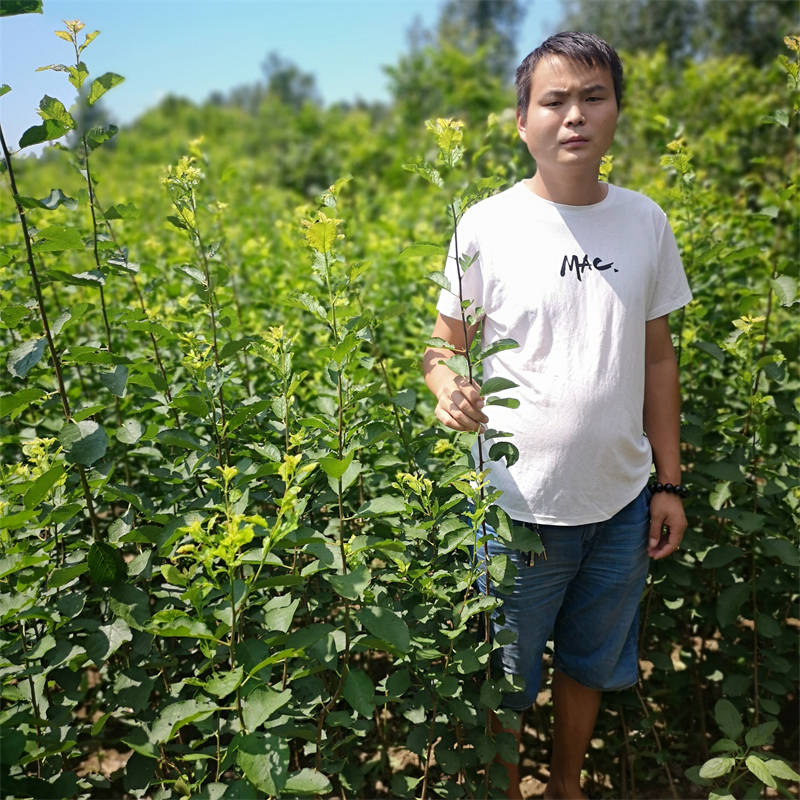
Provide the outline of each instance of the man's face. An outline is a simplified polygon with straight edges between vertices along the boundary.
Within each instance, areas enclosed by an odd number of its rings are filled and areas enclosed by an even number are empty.
[[[532,76],[528,109],[524,117],[517,111],[517,125],[520,136],[543,173],[577,169],[597,169],[602,156],[611,144],[617,123],[618,111],[611,72],[607,67],[590,67],[560,56],[549,56],[538,63]]]

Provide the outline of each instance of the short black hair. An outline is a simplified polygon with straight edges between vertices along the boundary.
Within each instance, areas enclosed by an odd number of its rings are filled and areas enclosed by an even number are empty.
[[[623,88],[623,66],[617,53],[608,43],[593,34],[569,31],[555,34],[546,39],[541,45],[526,56],[516,70],[517,109],[523,115],[527,113],[529,103],[531,82],[535,68],[542,59],[548,56],[559,56],[582,63],[589,67],[604,66],[609,68],[612,76],[617,107],[621,107]]]

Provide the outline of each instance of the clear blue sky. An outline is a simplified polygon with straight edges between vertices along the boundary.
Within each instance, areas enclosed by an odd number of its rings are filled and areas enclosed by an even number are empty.
[[[44,13],[0,18],[0,82],[10,85],[13,91],[0,98],[0,118],[9,146],[15,147],[23,130],[40,122],[36,109],[44,93],[59,98],[69,108],[75,93],[64,72],[35,72],[37,67],[53,63],[74,63],[71,45],[53,35],[65,19],[79,19],[87,25],[82,34],[96,29],[102,32],[84,52],[83,58],[94,78],[109,70],[123,75],[126,81],[108,92],[102,101],[116,123],[127,123],[171,92],[201,102],[214,90],[224,90],[262,80],[261,64],[268,52],[273,50],[314,75],[325,103],[352,99],[383,100],[388,98],[382,65],[393,64],[408,48],[406,34],[416,16],[429,28],[438,18],[440,0],[43,0]],[[518,37],[520,58],[554,30],[560,16],[560,0],[530,0]]]

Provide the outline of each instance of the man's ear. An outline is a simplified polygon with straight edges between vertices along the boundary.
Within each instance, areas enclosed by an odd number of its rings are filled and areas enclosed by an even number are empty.
[[[516,120],[518,133],[521,139],[526,143],[526,133],[525,120],[521,113],[519,106],[516,110]]]

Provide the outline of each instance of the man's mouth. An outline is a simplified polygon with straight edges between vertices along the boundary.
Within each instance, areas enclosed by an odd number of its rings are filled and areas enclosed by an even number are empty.
[[[588,142],[587,138],[580,136],[574,136],[561,142],[563,144],[567,144],[581,142]]]

